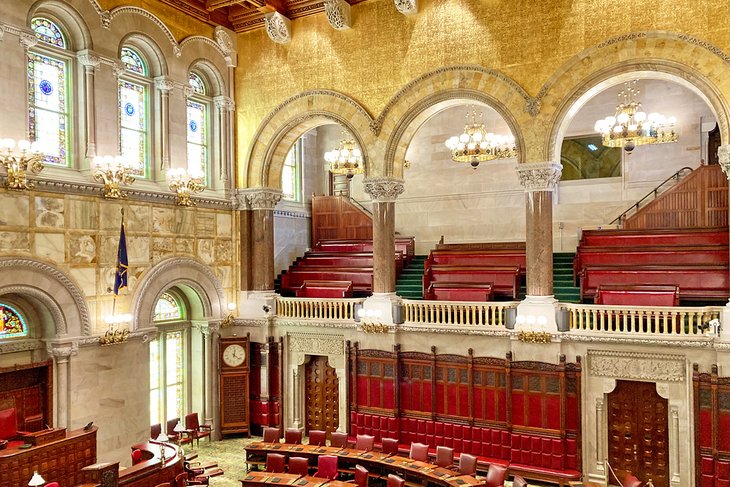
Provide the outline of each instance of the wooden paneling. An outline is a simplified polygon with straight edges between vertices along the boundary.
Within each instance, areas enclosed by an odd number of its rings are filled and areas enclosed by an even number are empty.
[[[320,240],[333,239],[372,239],[372,217],[361,208],[351,202],[346,196],[312,196],[312,246],[316,245]]]
[[[698,167],[688,176],[639,210],[624,222],[623,228],[632,229],[680,228],[719,227],[728,226],[728,181],[718,164]]]
[[[718,367],[713,365],[710,373],[700,373],[695,363],[693,375],[695,432],[695,456],[696,486],[701,487],[713,487],[730,485],[730,377],[718,377]]]
[[[52,413],[52,361],[0,369],[0,410],[11,408],[15,408],[19,430],[32,432],[40,430],[53,425]]]
[[[339,425],[339,383],[335,369],[328,364],[327,357],[323,356],[315,356],[305,365],[306,415],[306,431],[315,430],[322,430],[328,433],[336,431]]]

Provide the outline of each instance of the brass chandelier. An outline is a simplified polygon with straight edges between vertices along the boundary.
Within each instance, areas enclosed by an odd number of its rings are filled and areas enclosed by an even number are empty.
[[[516,157],[517,151],[515,144],[515,138],[511,135],[504,136],[486,132],[481,112],[477,121],[476,111],[472,110],[471,114],[467,112],[464,132],[458,136],[452,136],[444,143],[452,152],[452,159],[456,162],[468,162],[475,169],[482,162],[496,159]]]
[[[615,116],[609,116],[596,122],[594,129],[602,135],[602,144],[607,147],[622,147],[627,152],[631,152],[635,147],[640,145],[670,143],[675,142],[679,139],[674,129],[676,122],[676,117],[666,117],[658,113],[647,113],[643,111],[641,102],[636,99],[641,92],[635,88],[636,80],[624,83],[624,89],[618,93],[619,103],[616,108]]]
[[[363,174],[365,168],[361,150],[357,145],[353,137],[348,136],[347,132],[343,132],[343,137],[338,147],[329,151],[324,154],[325,161],[330,164],[330,173],[337,175],[345,175],[349,180],[357,174]]]

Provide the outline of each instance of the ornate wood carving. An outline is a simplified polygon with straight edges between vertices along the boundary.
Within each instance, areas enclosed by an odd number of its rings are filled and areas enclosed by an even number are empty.
[[[339,382],[335,369],[328,364],[326,356],[311,357],[305,368],[306,414],[306,431],[315,430],[323,430],[329,433],[337,430],[339,426]]]

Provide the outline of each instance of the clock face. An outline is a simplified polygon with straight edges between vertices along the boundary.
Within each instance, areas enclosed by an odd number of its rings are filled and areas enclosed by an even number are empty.
[[[245,361],[246,357],[246,352],[244,347],[238,344],[233,344],[226,347],[223,353],[223,361],[227,366],[232,367],[237,367],[241,365]]]

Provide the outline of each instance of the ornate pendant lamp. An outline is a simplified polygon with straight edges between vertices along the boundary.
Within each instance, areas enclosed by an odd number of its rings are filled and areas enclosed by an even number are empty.
[[[467,112],[465,128],[462,134],[450,137],[444,144],[451,150],[453,162],[469,162],[474,169],[482,162],[502,158],[516,157],[517,151],[515,144],[515,138],[511,135],[504,136],[486,132],[484,124],[481,120],[482,114],[480,113],[478,122],[476,112],[472,110],[471,114]]]
[[[357,145],[353,137],[349,136],[347,132],[343,131],[343,137],[338,147],[325,153],[324,157],[326,162],[330,163],[330,173],[337,175],[346,175],[347,179],[351,179],[355,174],[363,174],[365,168],[361,150]]]

